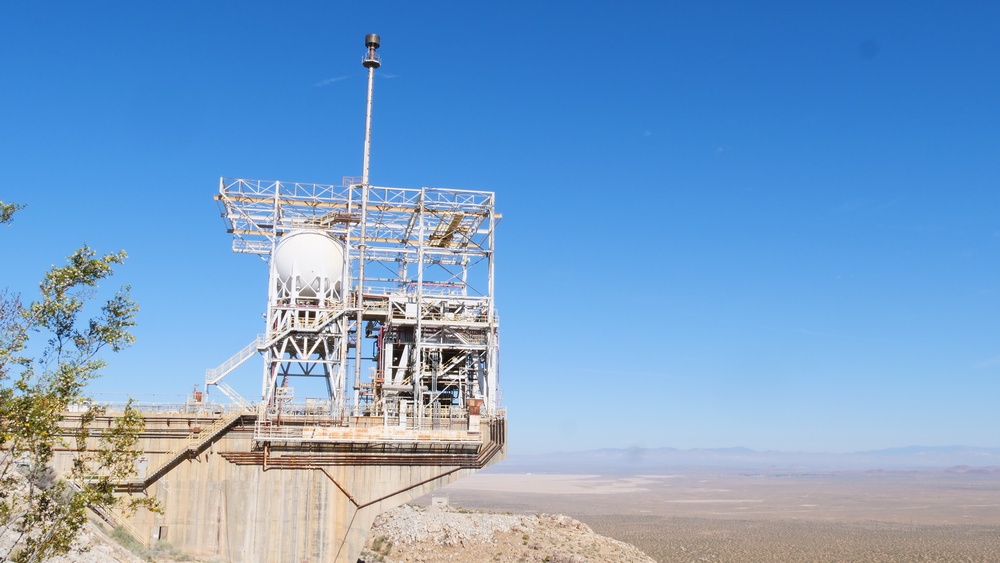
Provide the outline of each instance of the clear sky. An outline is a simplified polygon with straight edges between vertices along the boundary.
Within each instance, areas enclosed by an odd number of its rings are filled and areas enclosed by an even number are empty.
[[[371,179],[375,185],[495,190],[499,209],[497,295],[502,324],[502,380],[513,454],[609,447],[748,447],[756,449],[846,451],[913,445],[1000,446],[1000,8],[996,2],[726,2],[701,0],[632,2],[1,2],[0,7],[0,199],[29,205],[0,235],[0,282],[31,297],[43,272],[82,243],[131,255],[116,280],[131,284],[142,309],[136,346],[116,356],[93,392],[182,394],[263,330],[267,270],[259,257],[233,254],[213,197],[220,176],[334,183],[361,174],[365,92],[364,34],[381,34],[383,64],[376,77]],[[260,361],[226,378],[249,396],[259,393]]]

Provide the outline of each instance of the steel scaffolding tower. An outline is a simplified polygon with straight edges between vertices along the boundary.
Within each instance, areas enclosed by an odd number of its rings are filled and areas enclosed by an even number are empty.
[[[483,414],[491,418],[499,413],[498,364],[498,320],[494,305],[494,235],[498,220],[493,192],[435,188],[394,188],[373,186],[368,182],[374,70],[380,66],[378,34],[368,34],[362,63],[369,73],[362,178],[345,177],[340,185],[221,178],[217,198],[235,252],[261,255],[270,266],[270,275],[266,334],[258,348],[265,356],[260,412],[277,418],[294,397],[289,378],[320,377],[326,382],[326,405],[319,408],[338,420],[353,416],[380,416],[401,426],[444,418],[467,418],[470,432]],[[246,361],[243,353],[207,376],[205,381],[232,396],[232,389],[221,382],[227,367]]]
[[[352,391],[350,408],[356,413],[397,413],[400,405],[417,404],[417,417],[442,406],[474,406],[480,401],[486,415],[493,414],[498,406],[498,320],[494,305],[494,235],[500,216],[495,210],[495,195],[490,192],[433,188],[410,189],[369,186],[347,177],[341,186],[222,178],[217,197],[227,231],[233,235],[233,252],[259,254],[270,262],[282,237],[302,230],[318,231],[341,242],[346,249],[348,280],[345,290],[320,302],[292,302],[277,279],[271,279],[265,355],[269,369],[262,398],[265,404],[282,392],[268,393],[266,387],[276,385],[278,376],[311,374],[318,363],[330,382],[334,410],[347,407],[348,388]],[[368,377],[355,378],[349,388],[345,376],[357,362],[369,364]],[[372,344],[375,352],[369,357],[350,357],[348,349]],[[360,202],[368,200],[364,213]]]

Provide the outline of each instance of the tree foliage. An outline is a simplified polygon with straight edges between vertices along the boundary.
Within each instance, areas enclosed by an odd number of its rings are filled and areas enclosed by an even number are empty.
[[[19,295],[5,289],[0,292],[0,541],[0,561],[22,562],[37,561],[68,550],[79,529],[85,524],[87,507],[119,507],[130,511],[140,506],[157,510],[155,500],[146,497],[124,500],[114,495],[114,485],[131,477],[140,452],[134,448],[143,427],[143,417],[129,404],[109,428],[91,434],[90,423],[105,412],[84,397],[84,388],[106,365],[100,354],[106,350],[118,351],[132,344],[137,308],[126,285],[105,302],[96,316],[83,319],[85,305],[94,299],[99,283],[109,278],[126,257],[124,251],[102,255],[84,245],[69,256],[66,265],[48,270],[40,284],[40,298],[24,306]],[[75,456],[69,473],[56,477],[51,466],[56,448],[70,448]],[[80,412],[80,425],[75,428],[67,427],[65,413],[72,408]],[[9,222],[19,206],[1,203],[4,224]],[[29,348],[30,337],[39,334],[49,337],[43,346]]]
[[[23,208],[23,204],[11,203],[6,203],[0,200],[0,225],[9,225],[15,212],[18,210]]]

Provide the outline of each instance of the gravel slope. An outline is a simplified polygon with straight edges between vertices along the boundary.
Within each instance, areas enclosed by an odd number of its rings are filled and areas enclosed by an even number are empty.
[[[405,505],[377,517],[361,559],[367,563],[391,563],[469,561],[574,563],[602,562],[656,563],[634,546],[596,534],[585,524],[563,515],[517,515],[486,512],[473,512],[447,507],[422,507]]]

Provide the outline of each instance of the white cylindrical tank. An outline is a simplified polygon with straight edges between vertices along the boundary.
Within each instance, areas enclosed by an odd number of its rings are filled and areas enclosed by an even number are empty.
[[[343,245],[335,239],[320,231],[301,230],[284,235],[274,251],[273,266],[279,289],[283,291],[287,297],[315,298],[320,297],[332,298],[339,297],[345,265],[345,254]]]

